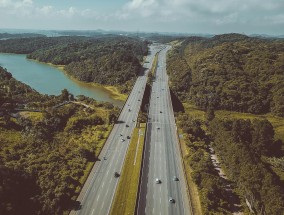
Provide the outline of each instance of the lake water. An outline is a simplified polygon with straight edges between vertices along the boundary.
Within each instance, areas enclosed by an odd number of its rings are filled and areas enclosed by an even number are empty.
[[[96,87],[89,84],[80,82],[69,78],[66,74],[57,68],[49,65],[37,62],[32,60],[26,59],[26,55],[12,54],[0,53],[0,66],[7,69],[13,76],[16,79],[30,86],[34,89],[43,94],[54,95],[59,95],[64,88],[74,95],[84,95],[95,99],[99,101],[109,102],[117,106],[123,106],[123,101],[116,100],[111,97],[111,93],[107,90],[102,87]]]

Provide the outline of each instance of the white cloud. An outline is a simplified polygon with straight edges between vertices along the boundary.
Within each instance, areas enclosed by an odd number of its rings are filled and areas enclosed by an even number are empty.
[[[21,27],[21,23],[27,22],[31,25],[37,21],[41,23],[45,23],[52,27],[53,25],[65,27],[65,23],[69,23],[74,29],[80,28],[87,23],[90,28],[105,28],[120,29],[118,28],[136,30],[138,29],[151,30],[178,31],[193,31],[200,32],[213,30],[220,31],[226,31],[228,27],[233,26],[232,30],[238,30],[237,27],[252,30],[257,28],[261,30],[268,26],[283,32],[284,0],[130,0],[115,11],[111,13],[107,11],[98,11],[94,8],[88,8],[76,7],[72,5],[72,1],[64,1],[60,8],[56,3],[51,4],[48,0],[44,5],[35,0],[0,0],[0,20],[10,20],[0,24],[0,27],[5,24],[12,23]]]

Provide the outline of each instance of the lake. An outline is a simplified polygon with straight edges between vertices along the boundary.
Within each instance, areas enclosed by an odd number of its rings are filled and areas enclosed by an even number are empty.
[[[81,82],[74,80],[67,76],[64,72],[57,68],[53,66],[37,62],[26,58],[26,55],[0,53],[0,66],[7,69],[13,76],[16,79],[30,86],[37,91],[43,94],[53,95],[57,95],[61,94],[61,91],[65,88],[71,93],[76,96],[78,95],[82,95],[93,98],[98,101],[109,102],[117,106],[121,107],[124,102],[119,100],[116,100],[111,97],[111,92],[102,87],[97,87],[90,84]]]

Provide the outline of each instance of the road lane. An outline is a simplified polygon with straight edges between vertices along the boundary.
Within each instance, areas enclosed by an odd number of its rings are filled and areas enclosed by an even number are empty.
[[[109,214],[110,209],[119,179],[114,177],[114,172],[121,172],[126,154],[130,141],[131,140],[126,137],[131,135],[135,127],[142,100],[144,93],[147,80],[146,76],[148,71],[152,64],[155,54],[159,48],[153,44],[150,48],[150,53],[145,60],[150,63],[143,64],[147,69],[144,75],[138,77],[136,82],[124,106],[118,119],[119,124],[115,124],[99,156],[100,161],[96,162],[77,200],[81,202],[81,209],[76,211],[74,210],[69,213],[72,215],[76,214],[85,215],[95,214],[98,215],[105,215]],[[121,142],[122,137],[126,141]],[[120,134],[124,134],[121,138]],[[107,160],[103,160],[105,156]]]
[[[180,215],[191,214],[189,208],[189,200],[186,194],[185,179],[182,171],[180,159],[180,153],[178,149],[178,140],[176,134],[176,128],[168,84],[168,77],[166,73],[166,54],[170,46],[165,46],[165,49],[159,52],[158,57],[158,65],[156,73],[156,78],[152,85],[147,126],[149,138],[146,137],[144,158],[143,162],[142,175],[139,194],[137,214],[139,215],[150,214]],[[158,174],[162,183],[160,184],[155,184],[155,179]],[[176,203],[170,203],[169,201],[170,197],[174,199]],[[175,176],[179,178],[179,181],[172,180]]]

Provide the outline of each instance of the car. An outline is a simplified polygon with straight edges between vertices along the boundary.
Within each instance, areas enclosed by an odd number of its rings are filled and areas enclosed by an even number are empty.
[[[115,178],[117,178],[121,175],[117,172],[115,172],[114,175]]]
[[[132,122],[135,122],[135,120],[132,120]]]
[[[128,109],[129,113],[131,110],[132,109]]]
[[[130,139],[130,136],[127,136],[127,139]]]
[[[170,204],[171,203],[175,203],[175,201],[171,196],[169,199]]]
[[[106,160],[106,157],[103,157],[104,160]]]
[[[159,98],[158,96],[157,98]]]
[[[138,101],[141,101],[139,98]]]
[[[155,127],[158,129],[160,129],[160,127]]]
[[[120,136],[123,136],[123,134],[120,134]]]
[[[122,137],[121,142],[124,142],[126,140],[123,138]]]
[[[173,178],[173,181],[179,181],[179,180],[175,175]]]
[[[126,127],[129,127],[128,123],[127,125],[126,123]]]
[[[157,178],[156,177],[155,182],[156,184],[160,184],[161,182],[161,180]]]
[[[162,113],[162,111],[159,112]]]

